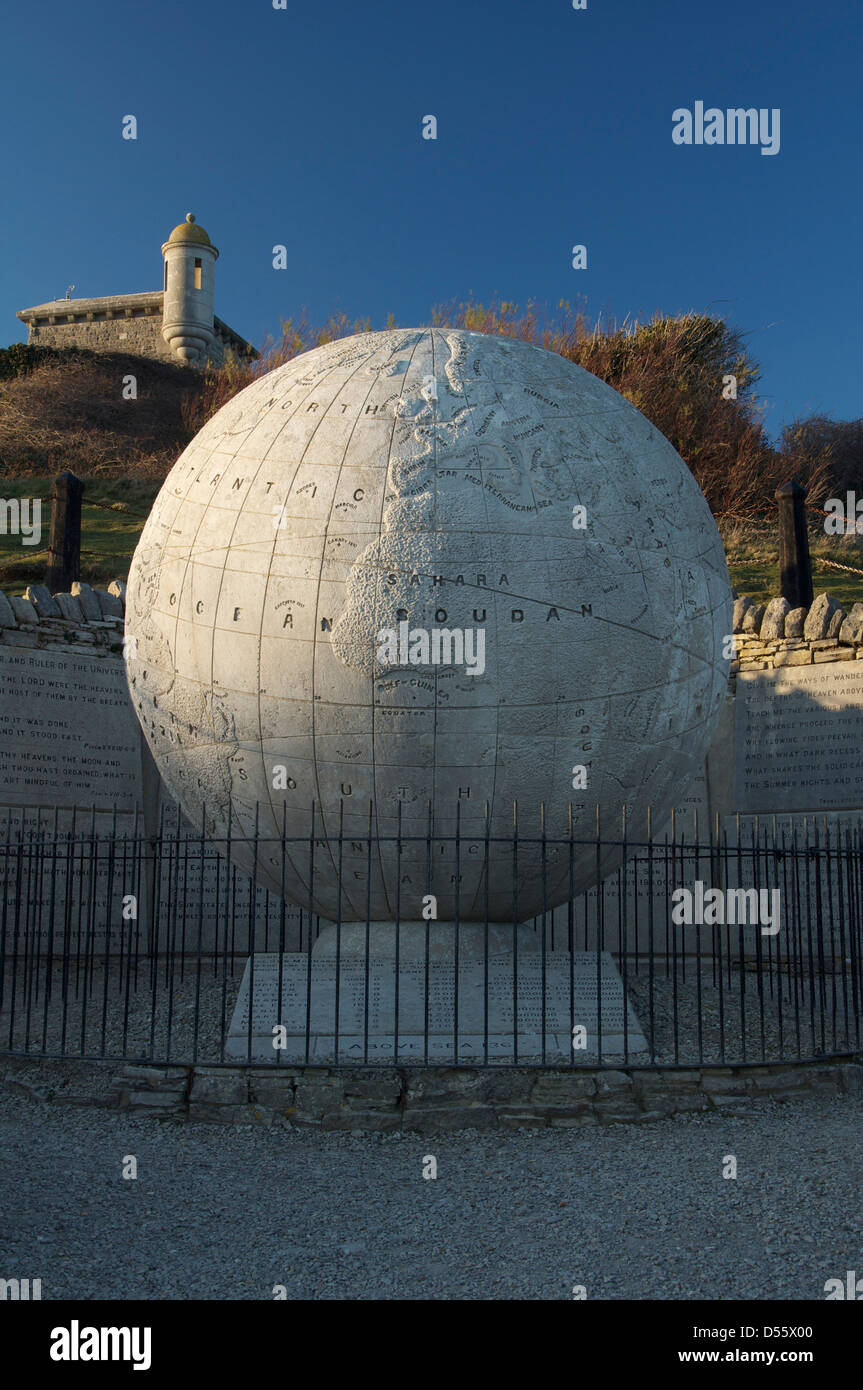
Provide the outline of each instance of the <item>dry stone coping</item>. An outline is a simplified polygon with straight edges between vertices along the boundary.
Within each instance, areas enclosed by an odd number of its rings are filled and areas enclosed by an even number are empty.
[[[40,617],[61,617],[62,615],[60,607],[45,585],[30,584],[25,591],[24,597],[32,603]]]
[[[743,631],[743,622],[747,612],[753,605],[753,600],[748,596],[744,595],[735,599],[733,607],[732,626],[733,633],[737,633]]]
[[[16,631],[14,641],[20,645],[34,646],[45,641],[77,642],[83,646],[102,640],[116,638],[124,623],[126,583],[116,578],[103,590],[80,581],[73,581],[70,593],[51,594],[46,585],[32,584],[28,586],[23,597],[7,595],[0,590],[0,628],[9,633]]]
[[[108,591],[96,588],[94,592],[99,604],[103,617],[122,617],[124,612],[123,604],[118,596]]]
[[[735,639],[735,657],[730,666],[730,693],[734,691],[737,672],[769,671],[776,668],[848,661],[863,659],[863,602],[855,603],[847,616],[837,601],[826,591],[817,596],[808,610],[802,606],[792,610],[783,596],[772,598],[764,607],[743,594],[735,599],[733,614],[733,628]]]
[[[760,630],[760,636],[762,640],[774,640],[783,639],[785,632],[785,622],[790,609],[790,605],[786,597],[780,596],[770,600],[766,607]]]
[[[811,606],[804,625],[804,637],[811,641],[826,638],[833,616],[839,609],[839,603],[825,592],[818,595]]]
[[[82,607],[77,598],[69,592],[56,595],[56,600],[63,618],[70,621],[78,622],[82,622],[84,617]]]
[[[842,608],[838,605],[831,618],[828,626],[826,635],[828,639],[838,639],[841,628],[845,618],[845,614]]]
[[[765,612],[765,606],[761,604],[752,604],[747,610],[743,619],[743,633],[759,634],[761,625]]]
[[[36,625],[40,620],[36,609],[32,602],[26,597],[10,596],[8,601],[19,625]]]
[[[77,598],[86,621],[102,622],[101,608],[92,587],[88,584],[75,580],[72,585],[71,594]]]
[[[863,603],[855,602],[849,614],[844,618],[839,631],[839,642],[856,645],[863,644]]]

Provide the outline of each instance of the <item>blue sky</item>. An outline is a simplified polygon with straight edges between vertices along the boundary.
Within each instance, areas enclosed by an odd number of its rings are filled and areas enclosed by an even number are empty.
[[[863,242],[860,75],[863,10],[858,0],[726,0],[721,6],[678,0],[589,0],[586,11],[573,11],[571,0],[435,0],[435,4],[293,0],[277,11],[270,0],[152,0],[9,6],[3,20],[3,254],[0,258],[0,344],[25,338],[14,311],[75,289],[75,297],[156,289],[161,283],[160,243],[190,209],[218,245],[216,313],[257,345],[304,306],[315,322],[334,309],[382,326],[390,312],[402,326],[427,320],[433,304],[466,298],[582,302],[588,314],[635,315],[690,310],[720,312],[743,331],[764,372],[760,388],[772,434],[795,417],[819,412],[841,419],[861,416],[859,264]],[[781,109],[781,148],[773,157],[754,146],[677,146],[671,139],[673,110],[705,106]],[[121,139],[122,117],[137,116],[138,140]],[[571,247],[587,245],[588,269],[573,270]],[[272,269],[272,246],[287,245],[288,269]],[[422,117],[437,117],[438,140],[421,139]]]

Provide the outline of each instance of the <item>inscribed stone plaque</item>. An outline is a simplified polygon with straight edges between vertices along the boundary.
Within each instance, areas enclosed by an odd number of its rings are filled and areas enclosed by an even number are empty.
[[[279,1003],[280,956],[259,953],[247,963],[226,1043],[227,1056],[245,1058],[251,1037],[251,1056],[261,1061],[276,1062],[272,1028],[282,1023],[287,1031],[287,1045],[278,1060],[298,1060],[305,1056],[308,1002],[309,1056],[318,1062],[333,1059],[337,1016],[339,1059],[378,1059],[395,1056],[421,1062],[426,1048],[426,1008],[428,1056],[444,1059],[456,1057],[456,971],[454,961],[400,960],[397,972],[394,959],[374,958],[350,958],[339,961],[312,957],[310,993],[307,954],[286,954],[281,957],[282,989]],[[547,1057],[572,1059],[573,1024],[586,1027],[588,1047],[575,1053],[576,1061],[596,1056],[600,1020],[602,1055],[621,1052],[634,1052],[646,1050],[646,1042],[610,955],[602,953],[600,973],[595,953],[548,954],[544,966],[539,952],[518,957],[516,976],[512,954],[459,960],[457,1060],[482,1059],[488,1030],[488,1055],[498,1060],[513,1060],[514,1019],[518,1019],[518,1060],[540,1059],[544,1024]],[[487,1026],[485,981],[486,966],[488,977]]]
[[[734,796],[735,810],[760,814],[863,808],[863,663],[846,661],[738,675],[734,745],[735,761]]]
[[[200,937],[201,951],[245,955],[250,951],[297,950],[307,942],[302,926],[309,914],[253,883],[249,876],[227,860],[223,853],[207,839],[181,815],[177,821],[178,809],[165,792],[163,798],[167,812],[162,823],[162,847],[157,888],[162,920],[157,947],[165,950],[170,921],[175,923],[175,944],[195,953]]]
[[[805,959],[852,959],[856,948],[852,943],[857,927],[858,860],[853,846],[860,829],[861,811],[848,811],[837,813],[805,813],[726,816],[723,828],[728,854],[719,861],[717,874],[709,886],[778,891],[779,931],[768,943],[783,957],[797,955]],[[755,953],[759,927],[745,927],[741,932],[747,953]],[[762,934],[761,950],[767,952],[768,940]]]
[[[84,807],[130,814],[141,804],[141,743],[127,691],[122,662],[54,649],[27,649],[10,646],[0,646],[0,806]]]

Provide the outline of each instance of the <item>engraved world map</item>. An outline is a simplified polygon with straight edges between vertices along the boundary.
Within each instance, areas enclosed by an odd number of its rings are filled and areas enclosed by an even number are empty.
[[[328,917],[352,919],[418,918],[423,894],[436,894],[439,919],[502,920],[523,919],[595,881],[596,853],[540,842],[540,811],[548,838],[591,832],[597,815],[616,834],[623,806],[637,817],[649,804],[660,822],[699,770],[711,740],[728,675],[722,640],[730,630],[730,588],[721,542],[701,491],[675,450],[637,410],[600,380],[556,355],[514,340],[447,328],[361,334],[311,351],[249,386],[211,419],[175,464],[144,528],[130,573],[127,600],[127,669],[134,704],[164,780],[192,820],[215,838],[231,837],[231,857],[267,887]],[[423,636],[438,629],[482,638],[483,668],[433,659]],[[409,634],[416,646],[381,647],[385,632]],[[512,859],[515,817],[520,836],[537,836]],[[249,842],[258,826],[257,862]]]

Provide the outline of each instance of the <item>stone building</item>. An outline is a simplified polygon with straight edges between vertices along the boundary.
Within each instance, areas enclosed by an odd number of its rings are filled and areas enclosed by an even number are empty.
[[[214,269],[219,252],[192,213],[173,230],[161,249],[164,265],[163,288],[155,291],[84,299],[59,299],[19,311],[16,316],[29,326],[28,343],[60,348],[80,347],[98,351],[127,353],[169,362],[183,362],[201,368],[208,362],[219,366],[229,355],[258,357],[256,349],[214,314]]]

